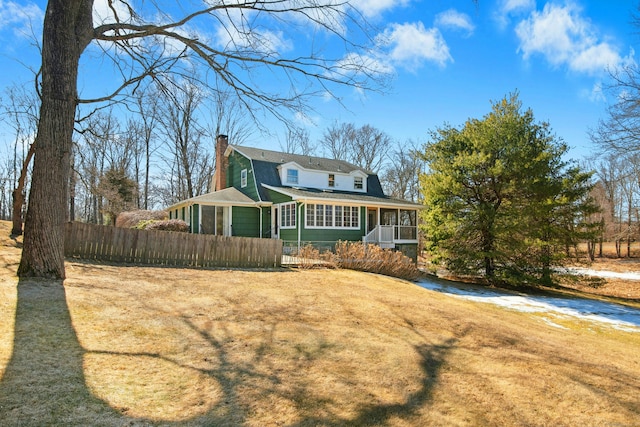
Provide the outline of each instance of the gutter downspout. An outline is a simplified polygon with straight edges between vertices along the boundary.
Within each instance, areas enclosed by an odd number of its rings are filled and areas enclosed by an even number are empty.
[[[298,223],[298,240],[297,244],[298,248],[298,254],[300,251],[301,247],[301,230],[303,225],[302,216],[302,207],[306,204],[304,203],[306,202],[302,201],[299,206]]]

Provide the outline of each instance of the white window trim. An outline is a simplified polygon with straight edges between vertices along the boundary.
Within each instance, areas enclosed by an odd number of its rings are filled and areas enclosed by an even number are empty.
[[[296,229],[297,221],[297,204],[294,202],[290,202],[286,203],[278,204],[278,215],[280,215],[279,221],[279,225],[280,229]],[[292,224],[284,225],[283,217],[285,210],[285,206],[290,206],[293,217]]]
[[[309,203],[305,204],[304,225],[305,229],[320,229],[343,230],[360,230],[362,225],[361,220],[361,209],[359,206],[345,205],[326,203]],[[315,222],[315,210],[317,205],[321,205],[325,206],[329,205],[332,206],[333,217],[332,225],[328,226],[327,225],[321,226],[314,225],[312,226],[307,224],[307,211],[309,208],[309,206],[313,206],[314,212],[314,224]],[[335,216],[336,206],[339,206],[343,208],[349,208],[351,211],[356,208],[357,214],[357,226],[352,226],[348,227],[342,226],[335,226]],[[326,221],[326,214],[324,218]]]
[[[248,173],[247,169],[242,169],[241,172],[241,188],[245,188],[247,186],[248,182]]]
[[[293,184],[297,185],[299,182],[299,173],[298,169],[292,168],[287,168],[285,171],[285,175],[286,183],[289,184]],[[292,180],[289,174],[289,172],[295,172],[295,181]]]
[[[354,190],[360,191],[364,191],[365,190],[364,185],[364,179],[361,177],[357,176],[355,177],[354,178]],[[356,184],[358,181],[358,179],[360,183],[360,187],[359,188]]]

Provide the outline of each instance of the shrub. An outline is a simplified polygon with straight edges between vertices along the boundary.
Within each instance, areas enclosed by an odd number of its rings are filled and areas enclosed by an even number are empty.
[[[318,268],[335,268],[336,266],[333,259],[333,254],[330,252],[326,252],[321,254],[319,250],[312,245],[308,244],[303,247],[298,251],[297,256],[298,259],[297,264],[299,268],[307,269]]]
[[[148,230],[174,231],[177,232],[189,232],[189,226],[183,220],[173,219],[172,220],[154,221],[149,222],[145,229]]]
[[[415,280],[419,274],[416,264],[409,258],[397,251],[388,249],[383,249],[376,245],[353,242],[340,241],[336,244],[334,260],[337,267],[381,274],[408,280]]]
[[[135,210],[137,211],[131,211],[121,212],[117,217],[115,223],[115,227],[132,228],[139,228],[138,225],[141,221],[148,221],[153,220],[158,221],[163,220],[167,220],[169,216],[167,212],[165,211]]]
[[[142,220],[139,222],[134,226],[132,228],[143,230],[147,229],[148,226],[155,223],[159,222],[159,220],[149,219],[145,219],[147,220]]]

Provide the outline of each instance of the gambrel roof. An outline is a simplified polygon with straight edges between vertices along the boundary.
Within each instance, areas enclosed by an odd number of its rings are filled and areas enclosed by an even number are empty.
[[[373,174],[372,172],[363,170],[357,166],[345,161],[320,157],[286,153],[256,148],[229,144],[229,149],[235,150],[252,160],[266,162],[272,164],[282,164],[294,162],[304,169],[339,173],[348,174],[358,170],[368,175]]]
[[[317,171],[323,171],[331,173],[350,174],[360,171],[367,175],[367,191],[366,196],[377,198],[386,198],[378,177],[375,173],[364,171],[357,166],[345,161],[312,156],[284,153],[256,148],[233,145],[229,145],[226,155],[230,154],[234,150],[251,160],[256,181],[258,185],[257,190],[261,200],[266,201],[270,200],[266,189],[262,184],[273,187],[280,187],[291,188],[282,184],[278,170],[278,165],[294,162],[302,168]],[[362,192],[339,192],[344,195],[363,196]]]

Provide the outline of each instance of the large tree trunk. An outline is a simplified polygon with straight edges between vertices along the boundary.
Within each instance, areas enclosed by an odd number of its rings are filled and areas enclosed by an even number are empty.
[[[64,225],[68,212],[68,190],[70,167],[70,156],[77,98],[77,81],[79,58],[93,36],[92,16],[93,0],[49,0],[44,21],[42,48],[41,88],[42,98],[38,128],[35,143],[35,151],[33,172],[29,202],[25,223],[24,245],[18,275],[24,277],[64,278]]]

